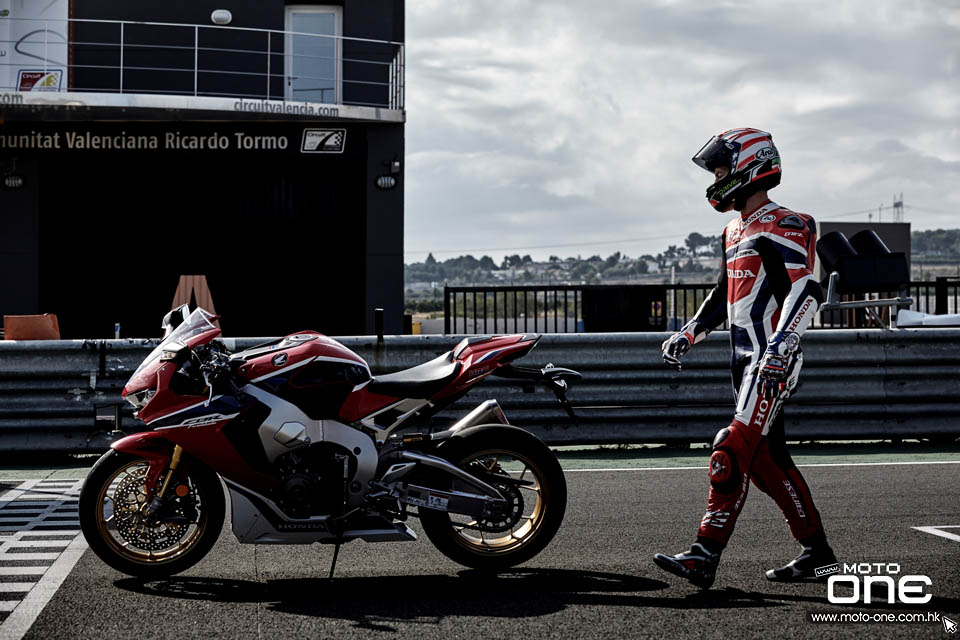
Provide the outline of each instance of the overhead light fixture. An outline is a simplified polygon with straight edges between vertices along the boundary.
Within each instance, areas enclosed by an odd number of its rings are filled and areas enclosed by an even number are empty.
[[[379,189],[386,190],[392,189],[396,186],[397,182],[395,177],[387,175],[382,175],[377,178],[376,185]]]
[[[24,181],[22,176],[12,174],[4,176],[3,183],[4,187],[9,190],[17,190],[23,187]]]
[[[232,21],[232,14],[229,10],[221,9],[212,11],[211,18],[212,22],[217,25],[229,25]]]

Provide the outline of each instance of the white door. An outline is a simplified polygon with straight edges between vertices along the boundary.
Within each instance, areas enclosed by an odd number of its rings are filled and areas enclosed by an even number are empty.
[[[293,5],[286,8],[285,64],[286,86],[285,96],[288,101],[317,102],[331,104],[340,103],[341,45],[340,41],[342,17],[341,7],[309,5]]]

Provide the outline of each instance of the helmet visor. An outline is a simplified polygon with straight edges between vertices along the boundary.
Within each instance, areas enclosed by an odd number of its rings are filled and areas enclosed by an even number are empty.
[[[693,162],[707,171],[712,172],[718,167],[726,167],[732,170],[732,160],[737,148],[735,144],[726,141],[717,136],[713,136],[692,159]]]

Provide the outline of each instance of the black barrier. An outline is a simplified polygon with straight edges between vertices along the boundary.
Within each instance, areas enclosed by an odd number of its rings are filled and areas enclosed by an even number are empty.
[[[717,331],[689,353],[680,373],[666,368],[660,358],[660,344],[666,333],[545,334],[535,350],[519,364],[567,366],[584,374],[567,395],[578,417],[575,426],[551,393],[526,393],[508,380],[487,378],[468,395],[433,418],[432,428],[444,428],[486,399],[498,399],[511,422],[533,432],[551,444],[709,441],[720,427],[728,424],[734,408],[730,387],[728,334]],[[799,392],[786,406],[787,435],[794,439],[955,438],[960,435],[960,375],[960,329],[808,331],[803,340],[805,360]],[[114,437],[111,405],[119,406],[122,429],[132,431],[145,429],[119,395],[125,382],[154,345],[136,340],[111,340],[85,344],[81,341],[0,342],[0,449],[7,451],[55,451],[96,452],[105,450]],[[451,349],[463,336],[386,336],[381,346],[375,336],[339,338],[342,343],[367,360],[375,375],[412,367]],[[243,350],[270,338],[225,339],[228,349]]]

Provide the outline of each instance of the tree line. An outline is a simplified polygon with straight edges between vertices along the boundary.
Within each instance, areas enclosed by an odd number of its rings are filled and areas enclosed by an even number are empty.
[[[651,265],[662,271],[673,267],[682,274],[708,270],[693,258],[713,257],[720,258],[720,236],[705,236],[696,232],[689,234],[682,245],[671,245],[656,255],[646,254],[636,257],[629,257],[618,251],[604,258],[598,254],[584,258],[580,256],[563,258],[552,254],[546,262],[537,262],[529,255],[514,254],[505,256],[499,264],[487,255],[478,258],[470,254],[439,261],[430,253],[424,261],[405,265],[405,283],[444,282],[448,283],[465,282],[484,284],[503,281],[506,271],[516,280],[550,280],[594,283],[609,280],[627,280],[650,273]]]

